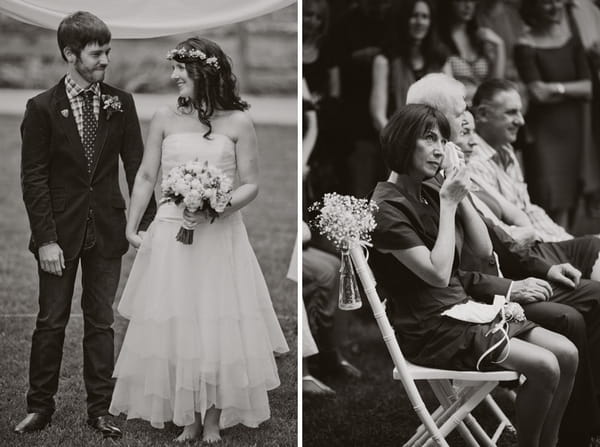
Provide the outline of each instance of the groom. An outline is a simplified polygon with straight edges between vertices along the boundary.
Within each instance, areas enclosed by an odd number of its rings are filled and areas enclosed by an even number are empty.
[[[57,34],[61,55],[68,64],[67,74],[52,88],[29,100],[21,127],[22,141],[22,189],[32,234],[29,247],[37,259],[39,282],[39,309],[32,341],[27,399],[27,417],[16,426],[15,433],[25,433],[43,429],[49,424],[55,408],[54,396],[57,391],[65,331],[70,312],[74,285],[79,263],[81,264],[83,290],[81,300],[84,322],[83,353],[83,371],[87,397],[88,424],[106,437],[121,438],[121,432],[107,417],[113,389],[114,343],[112,306],[119,281],[122,255],[129,249],[125,235],[125,203],[119,188],[119,156],[123,163],[130,192],[143,155],[143,143],[132,95],[102,83],[109,60],[111,33],[104,22],[88,12],[77,12],[68,16],[60,23]],[[155,214],[156,205],[152,199],[139,228],[146,229]]]

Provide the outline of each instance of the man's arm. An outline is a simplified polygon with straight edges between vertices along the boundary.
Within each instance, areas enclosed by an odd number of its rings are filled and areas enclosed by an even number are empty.
[[[458,270],[458,275],[467,294],[480,301],[492,303],[494,295],[506,295],[512,282],[512,280],[479,272]]]
[[[58,238],[52,208],[49,186],[50,142],[50,125],[43,113],[39,111],[34,101],[30,99],[27,104],[23,121],[21,125],[22,146],[21,169],[21,181],[23,196],[35,245],[38,249],[37,255],[42,271],[62,277],[62,271],[65,267],[64,253],[57,242]]]
[[[125,131],[120,153],[122,158],[130,196],[132,193],[136,175],[143,157],[144,149],[139,121],[134,101],[132,96],[128,94],[126,97],[128,104],[125,110]],[[156,203],[154,197],[151,197],[143,216],[140,222],[138,230],[142,231],[146,230],[154,218],[156,211]]]
[[[56,227],[52,210],[51,199],[48,180],[49,176],[50,152],[50,124],[33,100],[28,100],[25,113],[21,127],[22,144],[21,151],[21,183],[23,196],[34,240],[37,247],[57,241]]]

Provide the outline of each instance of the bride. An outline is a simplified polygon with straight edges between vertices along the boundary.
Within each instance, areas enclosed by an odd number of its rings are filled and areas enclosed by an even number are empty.
[[[167,420],[185,428],[177,441],[201,438],[209,443],[220,440],[219,430],[240,423],[253,428],[270,417],[267,392],[280,384],[273,352],[286,352],[288,348],[272,306],[266,284],[247,236],[240,210],[256,198],[258,191],[258,153],[254,127],[246,111],[248,105],[238,97],[229,59],[215,42],[199,38],[188,38],[169,52],[173,78],[179,89],[178,105],[157,110],[151,122],[143,160],[135,181],[126,230],[127,238],[138,252],[118,309],[130,322],[115,369],[116,384],[110,409],[111,414],[127,413],[128,418],[142,418],[161,429]],[[195,160],[207,162],[235,181],[231,203],[213,223],[203,212],[191,213],[172,203],[162,203],[146,235],[137,231],[143,211],[153,193],[161,166],[164,179],[173,167]],[[175,239],[185,217],[186,222],[195,224],[193,242],[188,246]]]

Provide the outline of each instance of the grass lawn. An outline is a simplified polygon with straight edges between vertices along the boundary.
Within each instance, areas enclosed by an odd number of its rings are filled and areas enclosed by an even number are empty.
[[[349,319],[349,328],[343,353],[346,358],[365,373],[362,379],[355,380],[327,378],[323,380],[337,392],[335,398],[327,398],[303,396],[303,447],[354,447],[373,446],[382,447],[403,445],[413,434],[420,423],[400,382],[392,379],[392,362],[370,310],[363,305],[363,309],[353,312]],[[490,434],[490,425],[493,421],[487,408],[478,408],[473,414]],[[419,388],[426,403],[431,410],[435,399],[427,384],[422,384]],[[512,405],[502,394],[495,399],[513,422]],[[504,432],[497,446],[504,447],[516,445],[516,438],[511,434]],[[464,441],[456,433],[452,433],[447,440],[450,446],[465,446]]]
[[[0,117],[0,187],[2,191],[0,195],[0,291],[0,388],[0,446],[49,446],[116,445],[111,441],[104,441],[85,425],[86,412],[82,370],[82,351],[81,346],[83,325],[80,306],[80,286],[76,287],[70,322],[67,329],[56,412],[51,427],[39,433],[22,436],[13,435],[12,429],[26,413],[25,394],[27,389],[30,342],[37,309],[37,277],[34,258],[27,250],[29,231],[19,185],[20,139],[18,131],[21,117]],[[224,446],[295,446],[297,437],[297,415],[296,284],[286,279],[286,273],[296,234],[296,129],[291,127],[260,126],[257,130],[261,160],[261,191],[257,200],[243,212],[250,238],[268,283],[275,309],[291,350],[277,360],[282,386],[270,393],[272,418],[257,429],[235,427],[224,431]],[[171,442],[181,429],[169,423],[164,430],[155,430],[146,422],[121,419],[117,422],[125,431],[125,439],[115,444],[124,446],[177,445]],[[131,249],[124,259],[116,305],[135,255]],[[115,326],[117,349],[119,349],[128,322],[117,315]],[[145,122],[143,129],[144,136],[148,126]]]

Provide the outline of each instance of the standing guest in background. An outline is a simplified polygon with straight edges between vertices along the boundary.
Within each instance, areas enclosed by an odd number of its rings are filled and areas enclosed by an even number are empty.
[[[79,263],[81,267],[83,287],[81,301],[84,323],[83,356],[83,373],[87,396],[88,424],[105,437],[120,438],[122,433],[107,416],[115,382],[112,378],[114,359],[113,304],[121,272],[121,258],[128,250],[125,228],[125,203],[119,188],[119,157],[123,161],[128,187],[131,192],[144,150],[136,109],[131,94],[102,83],[109,61],[111,33],[105,23],[91,13],[78,11],[61,20],[57,33],[61,55],[68,65],[67,73],[56,86],[29,100],[21,127],[22,143],[21,175],[23,195],[32,233],[30,248],[38,263],[39,289],[39,311],[32,339],[27,400],[27,417],[16,426],[15,431],[20,434],[43,429],[48,425],[55,410],[54,396],[57,392],[66,326],[68,322]],[[156,211],[154,198],[150,199],[140,212],[140,232],[148,227]]]
[[[592,103],[591,122],[596,123],[600,122],[600,7],[591,0],[577,0],[568,2],[569,10],[573,18],[573,31],[577,33],[586,52],[591,70],[592,92]],[[588,213],[592,217],[600,217],[600,200],[593,200],[588,200]],[[595,144],[594,149],[600,151],[600,126],[591,126]]]
[[[518,6],[513,3],[506,0],[481,0],[477,6],[477,19],[481,26],[490,29],[498,35],[504,43],[506,54],[506,65],[505,78],[515,82],[519,81],[519,77],[514,60],[514,48],[518,38],[522,33],[525,27],[524,23],[519,12]]]
[[[318,137],[310,154],[306,154],[305,197],[310,202],[317,200],[326,192],[343,190],[343,167],[339,164],[343,157],[342,152],[345,148],[340,144],[339,135],[343,133],[340,118],[339,96],[340,92],[339,67],[334,66],[334,61],[329,43],[330,15],[329,7],[326,0],[307,0],[303,5],[303,43],[302,47],[303,55],[303,103],[305,107],[311,104],[317,116]]]
[[[440,22],[441,38],[449,46],[451,53],[449,60],[452,76],[465,85],[467,94],[466,99],[469,104],[478,85],[486,79],[495,78],[504,78],[506,67],[506,53],[505,44],[499,36],[490,29],[482,27],[478,24],[475,14],[476,10],[476,0],[449,0],[439,2],[440,10],[440,17],[445,18]]]
[[[450,75],[450,68],[447,63],[447,51],[438,36],[435,10],[433,0],[409,0],[404,2],[390,31],[389,41],[386,46],[385,52],[376,56],[373,65],[373,79],[370,103],[371,114],[375,130],[380,131],[387,123],[388,117],[399,107],[406,103],[406,94],[410,85],[428,73],[443,71]]]
[[[596,144],[593,140],[590,121],[592,88],[589,69],[583,48],[578,37],[571,27],[569,17],[562,1],[532,0],[523,3],[521,11],[524,20],[531,27],[520,38],[515,51],[515,59],[521,78],[526,85],[530,96],[527,118],[527,127],[530,142],[525,150],[523,159],[526,178],[533,201],[543,207],[557,224],[569,229],[572,224],[575,209],[582,194],[586,196],[589,205],[595,208],[599,199],[600,183],[600,168]]]
[[[377,180],[385,175],[385,168],[381,160],[377,138],[377,133],[372,124],[369,106],[372,84],[372,70],[374,57],[381,53],[389,24],[392,0],[359,0],[356,4],[344,13],[332,29],[333,51],[340,71],[342,111],[337,117],[344,130],[337,136],[338,143],[344,151],[343,157],[338,163],[343,166],[346,179],[345,191],[359,197],[365,196],[370,191]]]

